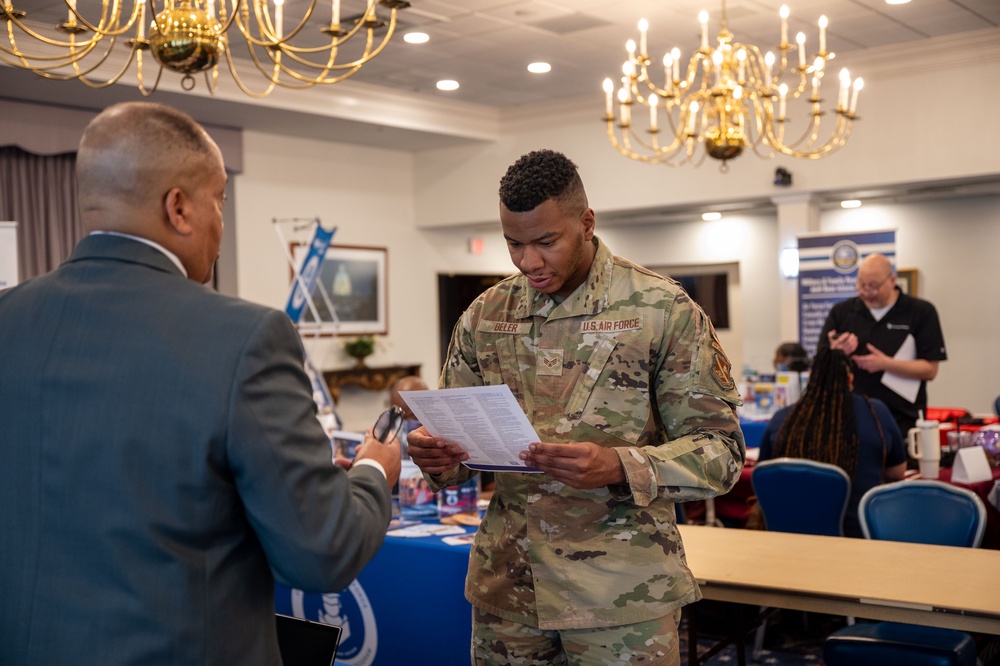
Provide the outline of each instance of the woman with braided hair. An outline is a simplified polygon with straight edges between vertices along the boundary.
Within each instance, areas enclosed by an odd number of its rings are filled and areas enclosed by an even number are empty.
[[[887,406],[881,401],[852,393],[854,376],[850,361],[842,351],[823,349],[815,357],[806,391],[798,402],[777,412],[769,422],[761,441],[759,460],[783,457],[804,458],[837,465],[846,471],[852,482],[851,491],[844,522],[845,536],[862,537],[857,511],[859,500],[866,491],[884,482],[901,480],[905,472],[907,455],[901,434]]]

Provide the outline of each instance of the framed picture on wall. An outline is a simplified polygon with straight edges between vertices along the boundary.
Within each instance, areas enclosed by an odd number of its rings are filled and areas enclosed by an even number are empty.
[[[896,282],[903,293],[913,297],[918,296],[918,273],[917,269],[898,269]]]
[[[388,333],[387,276],[387,250],[383,247],[332,245],[327,250],[316,285],[311,293],[316,312],[307,307],[303,312],[299,325],[302,332],[324,335],[384,335]],[[301,262],[307,250],[306,245],[297,244],[292,247],[293,256],[297,264]],[[335,317],[330,311],[331,304]]]

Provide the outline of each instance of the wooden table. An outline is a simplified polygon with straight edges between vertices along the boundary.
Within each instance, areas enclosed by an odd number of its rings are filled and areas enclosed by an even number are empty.
[[[691,525],[679,525],[687,557],[687,562],[707,599],[950,628],[1000,636],[1000,555],[997,551],[835,537],[829,537]]]

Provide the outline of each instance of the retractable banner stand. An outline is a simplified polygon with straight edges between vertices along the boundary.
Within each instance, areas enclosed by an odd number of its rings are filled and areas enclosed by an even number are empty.
[[[313,236],[309,243],[307,251],[300,265],[296,266],[294,258],[290,252],[287,256],[293,269],[293,282],[286,306],[286,313],[297,327],[307,306],[316,314],[313,296],[326,254],[337,227],[329,229],[323,228],[318,219],[310,222],[314,227]],[[329,434],[341,428],[341,421],[336,412],[333,400],[323,376],[310,357],[303,338],[305,355],[304,366],[313,389],[313,395],[318,407],[320,420]],[[280,228],[275,226],[282,243],[287,245]]]
[[[815,355],[819,337],[830,309],[838,302],[857,295],[856,283],[859,264],[868,255],[878,253],[887,256],[895,267],[895,230],[798,236],[799,265],[798,289],[799,307],[799,340],[811,358]]]
[[[324,260],[336,228],[324,229],[320,224],[316,224],[314,235],[309,245],[308,251],[302,262],[301,267],[295,270],[295,278],[286,308],[286,312],[294,323],[298,323],[305,307],[312,294]]]
[[[15,286],[18,282],[18,275],[19,269],[17,251],[17,222],[0,222],[0,290]]]

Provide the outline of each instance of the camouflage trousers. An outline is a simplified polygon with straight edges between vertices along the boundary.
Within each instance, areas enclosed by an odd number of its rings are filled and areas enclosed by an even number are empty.
[[[681,616],[680,610],[657,619],[636,624],[596,628],[553,630],[543,630],[501,618],[473,607],[472,665],[477,666],[680,666],[678,626]]]

